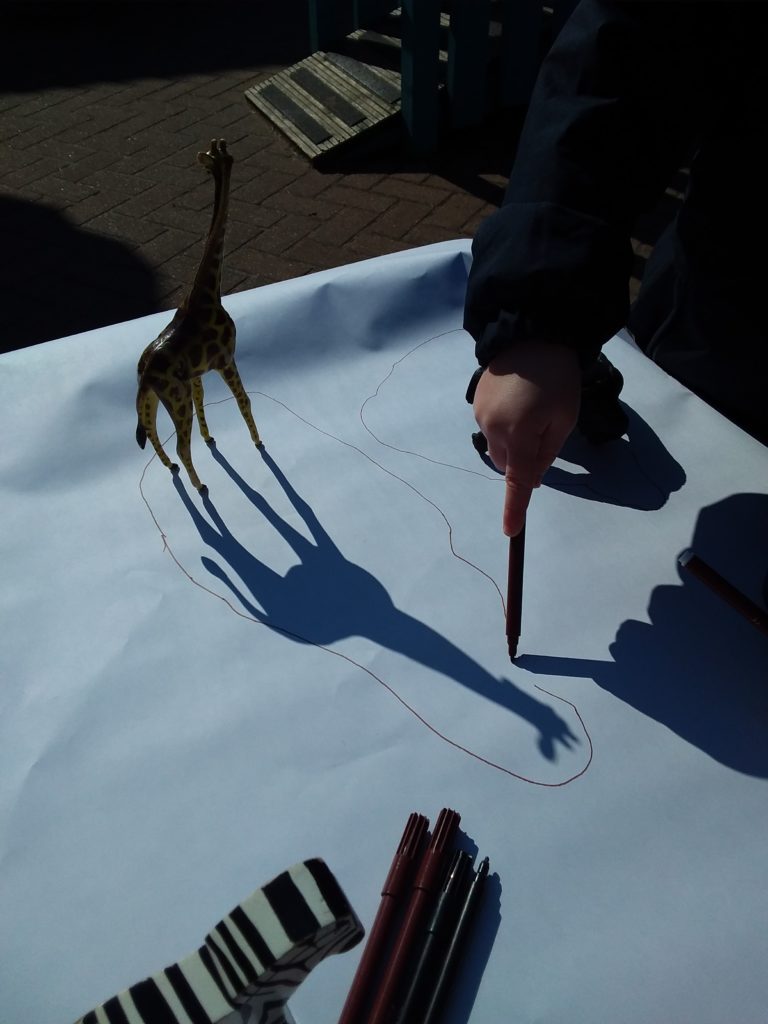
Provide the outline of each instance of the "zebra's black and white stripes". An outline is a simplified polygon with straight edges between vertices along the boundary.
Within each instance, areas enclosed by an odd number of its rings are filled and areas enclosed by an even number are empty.
[[[344,952],[359,942],[365,932],[332,873],[321,859],[312,859],[294,865],[240,903],[208,933],[202,946],[194,953],[111,998],[80,1018],[75,1024],[282,1024],[286,1000],[317,963],[333,953]]]

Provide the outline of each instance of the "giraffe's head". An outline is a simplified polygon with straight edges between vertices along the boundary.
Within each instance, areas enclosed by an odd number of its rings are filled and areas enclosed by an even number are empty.
[[[225,169],[229,170],[234,162],[226,147],[226,140],[222,139],[212,139],[210,145],[209,150],[205,152],[199,152],[197,155],[198,162],[215,175]]]

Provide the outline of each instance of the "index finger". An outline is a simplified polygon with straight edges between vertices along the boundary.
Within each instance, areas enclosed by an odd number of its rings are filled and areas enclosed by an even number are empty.
[[[529,430],[518,430],[501,433],[490,430],[487,433],[489,456],[496,467],[505,471],[505,497],[502,524],[503,531],[508,537],[516,536],[522,528],[532,491],[538,481],[537,470],[537,457],[540,444],[539,436]]]
[[[526,512],[532,495],[533,485],[522,481],[514,468],[508,464],[505,476],[505,498],[503,514],[503,531],[507,536],[512,537],[520,533],[525,522]]]

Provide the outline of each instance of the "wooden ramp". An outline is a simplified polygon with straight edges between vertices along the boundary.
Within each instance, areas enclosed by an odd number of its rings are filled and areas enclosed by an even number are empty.
[[[356,144],[362,148],[383,142],[400,130],[402,102],[400,11],[396,10],[373,29],[359,29],[349,34],[332,49],[320,50],[294,65],[249,88],[245,93],[247,100],[267,117],[305,154],[313,161],[342,147]],[[440,49],[440,67],[445,68],[448,57],[446,50]],[[441,28],[447,28],[447,18],[442,17]]]
[[[460,129],[481,124],[490,109],[527,104],[540,61],[575,4],[575,0],[504,0],[404,0],[393,10],[392,0],[355,0],[354,10],[371,13],[372,22],[349,24],[340,19],[339,8],[351,6],[330,0],[310,0],[313,55],[245,91],[246,98],[288,136],[312,161],[354,143],[362,149],[389,144],[397,132],[412,152],[429,153],[437,149],[441,128]]]

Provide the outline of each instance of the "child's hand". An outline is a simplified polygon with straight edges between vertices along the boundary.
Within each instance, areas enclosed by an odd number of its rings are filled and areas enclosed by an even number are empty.
[[[539,485],[577,421],[581,391],[581,374],[576,354],[563,345],[547,342],[521,342],[493,359],[478,382],[473,405],[475,417],[488,442],[488,454],[494,464],[506,476],[506,493],[503,517],[503,532],[512,537],[521,531],[533,488]]]

